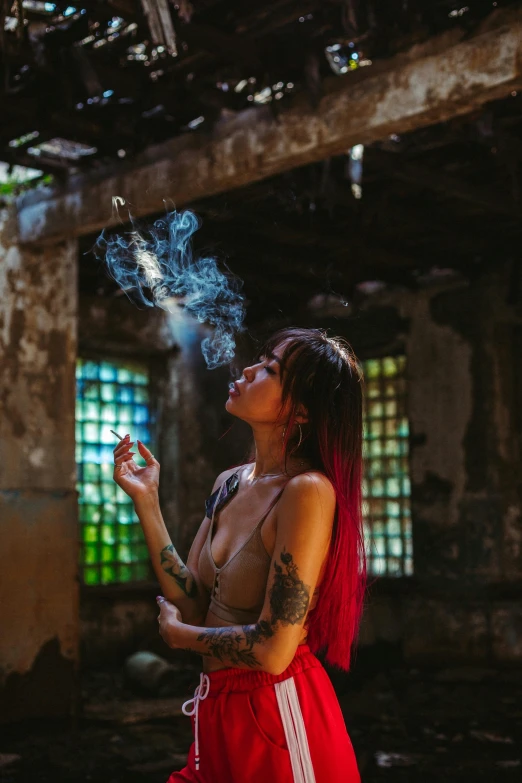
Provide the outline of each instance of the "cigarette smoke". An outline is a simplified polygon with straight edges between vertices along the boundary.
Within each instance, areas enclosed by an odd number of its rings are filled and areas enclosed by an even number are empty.
[[[193,257],[191,238],[200,225],[198,217],[190,210],[179,212],[174,210],[148,228],[147,235],[140,231],[129,214],[132,230],[124,235],[100,235],[94,249],[97,257],[104,260],[109,273],[130,299],[151,307],[156,306],[173,313],[180,305],[201,323],[208,323],[214,327],[213,334],[202,341],[201,349],[208,368],[213,369],[231,361],[235,351],[235,334],[241,330],[245,314],[244,298],[241,293],[242,281],[219,270],[216,259],[209,256]],[[113,198],[113,207],[118,205]]]

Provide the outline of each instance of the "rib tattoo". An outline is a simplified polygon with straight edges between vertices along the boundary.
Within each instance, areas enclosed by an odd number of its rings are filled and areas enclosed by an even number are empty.
[[[160,563],[165,573],[172,577],[176,583],[188,598],[195,599],[198,594],[197,585],[190,571],[178,556],[173,545],[167,545],[160,553]]]
[[[255,624],[241,626],[242,633],[237,630],[237,626],[209,628],[197,637],[197,641],[202,641],[207,644],[210,654],[221,662],[244,665],[250,667],[258,667],[262,665],[254,653],[254,645],[263,644],[274,635],[277,623],[287,626],[301,623],[306,616],[310,601],[310,586],[299,579],[297,566],[293,561],[293,556],[284,550],[279,556],[283,566],[273,562],[276,573],[269,595],[271,612],[271,621],[262,620]]]

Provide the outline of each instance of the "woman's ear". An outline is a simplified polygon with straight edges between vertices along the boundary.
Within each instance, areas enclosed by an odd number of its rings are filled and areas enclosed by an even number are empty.
[[[307,411],[304,407],[300,407],[296,413],[295,421],[299,424],[304,424],[308,423],[308,413]]]

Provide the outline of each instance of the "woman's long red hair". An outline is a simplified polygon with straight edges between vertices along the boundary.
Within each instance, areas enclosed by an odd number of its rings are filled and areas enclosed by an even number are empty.
[[[351,346],[343,338],[329,338],[323,330],[314,329],[286,328],[275,333],[264,345],[260,354],[266,357],[278,346],[284,345],[282,360],[283,406],[290,400],[290,414],[283,443],[284,454],[306,456],[312,466],[326,475],[334,487],[337,501],[331,542],[317,604],[307,617],[308,638],[307,642],[313,652],[325,651],[325,662],[348,672],[362,617],[367,575],[362,510],[362,374]],[[302,427],[302,441],[296,448],[295,419],[302,407],[306,409],[308,420]]]

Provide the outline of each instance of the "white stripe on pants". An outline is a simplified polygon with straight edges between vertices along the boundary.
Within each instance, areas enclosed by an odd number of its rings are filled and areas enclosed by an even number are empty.
[[[290,756],[294,780],[294,783],[315,783],[315,778],[305,727],[293,676],[285,680],[274,685],[275,690]]]

